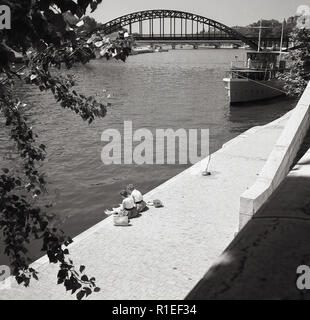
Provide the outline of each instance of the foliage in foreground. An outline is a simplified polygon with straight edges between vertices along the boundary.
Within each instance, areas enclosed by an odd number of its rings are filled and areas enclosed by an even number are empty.
[[[92,34],[78,34],[77,25],[85,14],[87,9],[94,11],[103,0],[80,0],[76,2],[69,0],[0,0],[0,4],[8,5],[11,9],[12,15],[12,30],[0,30],[0,75],[6,75],[6,81],[0,82],[0,113],[4,118],[4,122],[9,138],[15,143],[17,155],[13,162],[20,164],[18,168],[9,169],[5,168],[0,169],[0,228],[5,246],[5,253],[10,259],[13,274],[19,284],[23,284],[27,287],[32,279],[38,280],[38,272],[30,267],[28,246],[35,239],[42,242],[41,250],[47,254],[50,262],[59,265],[58,284],[63,284],[66,290],[76,294],[78,300],[100,290],[96,285],[95,278],[87,276],[85,272],[85,266],[76,267],[69,255],[68,246],[73,240],[57,227],[55,215],[46,213],[50,205],[42,205],[39,200],[46,192],[46,179],[44,173],[39,170],[46,156],[46,146],[40,143],[37,136],[30,125],[30,120],[26,117],[27,106],[13,95],[15,77],[21,79],[27,83],[36,86],[42,91],[50,91],[63,108],[72,110],[90,124],[95,118],[103,118],[106,114],[106,106],[98,102],[92,97],[87,97],[75,91],[73,78],[69,76],[61,77],[50,69],[70,68],[77,63],[86,63],[95,58],[94,51],[95,45],[88,41]],[[119,39],[112,42],[106,42],[105,53],[106,58],[113,57],[124,61],[129,54],[130,50],[125,42]],[[16,57],[16,52],[27,56],[25,63],[25,69],[22,74],[11,69],[12,63]]]
[[[282,74],[278,76],[284,83],[284,89],[289,96],[296,97],[300,97],[303,93],[306,88],[308,83],[310,79],[310,30],[306,28],[301,29],[295,28],[291,35],[291,40],[294,44],[295,49],[290,51],[285,57],[287,63],[288,70]]]

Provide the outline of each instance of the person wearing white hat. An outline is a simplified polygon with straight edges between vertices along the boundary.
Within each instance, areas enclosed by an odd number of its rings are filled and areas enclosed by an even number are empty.
[[[146,202],[144,201],[142,193],[138,190],[136,189],[134,185],[130,184],[129,184],[126,189],[128,193],[129,194],[130,194],[134,202],[138,212],[140,213],[141,212],[146,209]]]
[[[123,198],[122,207],[125,212],[126,212],[129,219],[136,218],[138,215],[138,211],[135,203],[134,200],[129,193],[125,190],[124,190],[120,192],[120,194]]]

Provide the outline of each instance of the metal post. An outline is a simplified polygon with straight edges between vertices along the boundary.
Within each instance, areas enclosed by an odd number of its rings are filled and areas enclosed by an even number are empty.
[[[181,39],[183,35],[183,19],[181,16]]]
[[[199,30],[199,23],[197,19],[197,31],[196,36],[198,40]]]
[[[150,36],[152,39],[153,35],[153,17],[151,17],[150,20]]]
[[[258,52],[260,52],[261,43],[262,31],[262,18],[260,21],[259,36],[258,48]]]
[[[194,38],[194,21],[192,18],[192,38]]]
[[[174,39],[175,37],[175,17],[172,19],[174,19],[173,24],[174,24],[173,33]]]
[[[162,20],[163,24],[163,39],[165,36],[165,23],[164,16]]]
[[[185,20],[185,37],[187,37],[187,17]]]
[[[176,19],[174,16],[174,39],[176,35],[175,30],[176,32]]]
[[[281,60],[282,56],[283,41],[284,33],[284,21],[283,19],[282,28],[281,36],[280,45],[280,51],[279,60]]]

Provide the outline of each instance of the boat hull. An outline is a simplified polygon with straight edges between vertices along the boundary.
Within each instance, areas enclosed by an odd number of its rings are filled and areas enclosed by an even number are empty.
[[[280,80],[274,79],[267,81],[259,81],[255,82],[248,79],[238,79],[224,78],[223,80],[225,84],[226,89],[228,90],[228,94],[229,98],[231,104],[245,102],[257,101],[260,100],[269,99],[280,96],[284,94],[281,90],[282,88],[282,84]]]
[[[154,49],[147,47],[140,47],[138,48],[132,48],[132,55],[145,54],[150,53],[154,53],[155,51]]]

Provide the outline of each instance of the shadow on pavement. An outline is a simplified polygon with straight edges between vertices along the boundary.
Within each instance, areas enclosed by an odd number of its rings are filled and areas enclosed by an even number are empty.
[[[279,188],[275,195],[270,200],[253,218],[237,236],[216,264],[208,271],[204,277],[189,294],[186,299],[190,300],[195,299],[199,300],[212,299],[286,299],[310,299],[310,290],[299,290],[296,285],[297,277],[297,268],[301,265],[310,265],[310,177],[297,177],[293,175],[289,175]],[[310,166],[309,162],[305,165]]]

